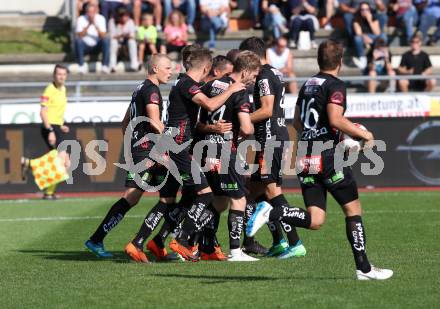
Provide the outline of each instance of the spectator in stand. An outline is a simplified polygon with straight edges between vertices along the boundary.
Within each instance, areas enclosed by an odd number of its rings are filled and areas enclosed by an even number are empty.
[[[136,34],[136,28],[134,22],[130,17],[128,12],[126,8],[120,7],[117,12],[115,18],[110,19],[109,26],[109,32],[111,40],[110,47],[110,64],[111,72],[115,72],[117,61],[118,52],[121,47],[128,48],[128,51],[130,63],[130,71],[137,71],[139,66],[137,52],[137,46],[135,38]]]
[[[408,45],[414,33],[414,29],[413,29],[417,22],[418,18],[418,14],[416,9],[411,0],[392,0],[389,5],[389,11],[394,13],[396,17],[397,26],[402,27],[405,32],[405,40],[404,44]]]
[[[300,31],[305,31],[309,32],[310,36],[311,44],[312,48],[317,48],[317,44],[314,40],[315,31],[319,29],[319,23],[316,17],[317,10],[316,6],[318,1],[314,0],[290,0],[289,2],[290,10],[292,13],[290,29],[290,36],[291,40],[290,47],[292,48],[296,48],[298,41]]]
[[[331,25],[331,18],[334,16],[335,12],[335,0],[318,0],[318,11],[317,15],[319,20],[320,27],[323,28],[329,31],[334,29]]]
[[[271,31],[273,36],[276,40],[278,38],[283,34],[290,32],[287,27],[287,23],[284,13],[286,8],[286,4],[281,0],[262,0],[262,10],[264,14],[264,19],[263,23],[266,28]]]
[[[102,0],[101,3],[101,12],[104,17],[108,21],[112,18],[114,18],[119,8],[126,8],[129,4],[130,6],[130,0]]]
[[[368,2],[361,2],[359,9],[353,21],[354,41],[356,52],[356,57],[353,58],[353,61],[357,67],[358,67],[362,70],[364,70],[367,64],[367,60],[365,52],[365,47],[369,48],[373,46],[375,40],[380,37],[386,42],[386,36],[381,32],[379,22],[374,16],[372,12],[371,8]]]
[[[196,1],[194,0],[164,0],[165,17],[166,16],[168,16],[168,18],[173,10],[178,10],[182,12],[187,14],[187,20],[188,32],[192,34],[193,33],[195,32],[193,25],[196,17]]]
[[[421,50],[422,42],[422,37],[416,34],[411,41],[411,50],[405,52],[402,56],[401,62],[398,69],[398,73],[401,75],[421,75],[428,76],[432,74],[432,65],[428,54]],[[425,79],[423,80],[399,80],[399,87],[402,92],[408,92],[408,90],[415,91],[425,92],[433,90],[436,84],[436,79]]]
[[[381,37],[375,41],[374,48],[370,50],[367,56],[368,61],[368,65],[365,73],[371,77],[382,76],[395,76],[395,72],[393,69],[391,61],[392,57],[391,53],[385,41]],[[377,80],[368,80],[368,93],[375,93],[377,88]],[[396,81],[390,79],[389,92],[395,92],[396,88]]]
[[[77,6],[77,16],[84,15],[86,11],[86,6],[90,3],[92,3],[98,6],[99,5],[99,1],[97,0],[77,0],[76,4]]]
[[[146,13],[142,15],[142,23],[137,32],[138,48],[139,70],[142,68],[142,64],[144,63],[144,59],[145,53],[153,55],[159,52],[162,53],[166,53],[165,47],[161,43],[160,38],[159,40],[157,30],[154,24],[154,17],[150,14]]]
[[[423,44],[431,45],[435,45],[440,37],[440,0],[429,0],[424,4],[425,6],[423,12],[420,17],[419,29],[423,36]],[[431,38],[428,37],[428,31],[431,26],[436,26],[436,30],[434,34],[433,34]]]
[[[384,32],[384,29],[388,21],[388,18],[386,8],[382,0],[340,0],[339,7],[343,15],[347,33],[349,39],[353,39],[353,30],[352,26],[355,15],[357,13],[361,3],[365,3],[366,2],[369,6],[374,17],[374,18],[378,20],[381,32]]]
[[[216,42],[216,35],[220,32],[226,31],[229,23],[229,18],[228,16],[230,11],[229,6],[228,0],[200,0],[200,9],[202,16],[202,29],[209,30],[209,48],[215,48]]]
[[[168,17],[165,25],[164,32],[166,43],[166,49],[168,53],[172,52],[176,52],[180,54],[181,50],[187,45],[188,41],[188,28],[185,23],[185,19],[182,13],[178,10],[174,10]]]
[[[102,52],[102,72],[107,74],[110,72],[109,65],[110,43],[107,34],[107,27],[105,18],[98,13],[98,6],[90,2],[86,9],[86,14],[78,17],[76,25],[76,29],[75,48],[78,59],[79,69],[80,73],[86,73],[87,67],[84,63],[84,55],[97,52]]]
[[[268,64],[279,70],[283,75],[283,76],[288,78],[292,78],[296,77],[293,67],[293,56],[287,45],[288,45],[288,40],[284,37],[279,37],[275,42],[274,46],[266,50],[266,56]],[[297,81],[292,81],[288,83],[288,88],[290,93],[297,93]]]
[[[254,25],[254,29],[261,29],[262,7],[261,9],[261,0],[251,0],[250,4],[251,6],[252,14]]]
[[[141,23],[141,17],[143,13],[152,13],[154,16],[156,26],[156,30],[160,32],[162,31],[162,7],[161,0],[133,0],[133,16],[136,26],[139,26]]]

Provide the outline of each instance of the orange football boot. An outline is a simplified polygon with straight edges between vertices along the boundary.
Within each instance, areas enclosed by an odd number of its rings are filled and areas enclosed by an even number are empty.
[[[195,256],[194,256],[192,251],[178,242],[176,239],[172,239],[169,245],[169,246],[171,250],[181,255],[184,259],[188,261],[197,262],[198,260],[199,259]]]
[[[201,255],[201,259],[204,260],[222,261],[226,261],[227,259],[220,246],[215,246],[215,251],[210,254],[209,254],[202,252]]]
[[[160,249],[157,245],[155,241],[152,238],[147,244],[146,248],[155,256],[157,261],[165,260],[167,255],[168,254],[166,249],[164,248]]]
[[[147,257],[143,251],[135,246],[130,242],[130,243],[126,245],[125,250],[125,252],[133,261],[141,263],[150,263]]]

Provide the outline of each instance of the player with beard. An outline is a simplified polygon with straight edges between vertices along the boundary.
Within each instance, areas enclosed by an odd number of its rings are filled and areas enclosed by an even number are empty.
[[[164,129],[164,125],[161,119],[162,107],[162,99],[159,87],[160,84],[166,84],[171,77],[172,73],[170,60],[166,55],[156,54],[151,57],[147,64],[147,77],[145,81],[138,85],[133,93],[131,102],[129,107],[122,123],[124,135],[129,124],[133,131],[131,137],[131,151],[133,163],[137,164],[146,160],[145,170],[138,173],[128,172],[125,185],[127,188],[124,193],[122,198],[117,201],[110,209],[107,214],[90,239],[85,242],[85,246],[96,255],[103,258],[109,258],[113,255],[106,251],[103,244],[103,240],[112,229],[118,225],[128,211],[138,203],[144,192],[143,184],[148,183],[151,179],[151,175],[158,166],[148,159],[153,144],[146,138],[147,134],[152,133],[161,134]],[[126,252],[135,260],[141,262],[148,262],[148,259],[142,251],[129,244],[126,248]],[[133,128],[132,121],[141,116],[150,118],[149,122],[142,122]],[[162,197],[160,203],[166,201]]]
[[[249,187],[253,189],[248,197],[248,213],[252,212],[254,202],[267,200],[274,208],[278,209],[289,205],[281,189],[283,164],[285,160],[287,148],[284,143],[290,140],[285,122],[284,95],[285,90],[282,81],[282,73],[268,64],[266,60],[266,47],[263,40],[255,37],[251,37],[243,41],[240,45],[240,50],[250,50],[259,56],[262,66],[256,80],[253,94],[255,110],[251,115],[251,120],[255,127],[255,139],[261,145],[261,150],[256,152],[255,162],[258,166],[257,171],[252,174]],[[299,238],[295,227],[284,221],[279,221],[287,235],[289,247],[285,242],[278,222],[269,223],[269,227],[272,233],[273,245],[269,251],[269,255],[273,256],[277,255],[282,259],[293,257],[304,256],[306,252],[305,248]],[[254,240],[248,237],[247,242]]]
[[[246,89],[233,94],[219,109],[212,112],[202,109],[200,116],[200,122],[204,126],[197,126],[205,132],[203,139],[205,145],[214,145],[215,153],[204,152],[204,161],[209,170],[206,175],[214,194],[213,205],[218,214],[212,228],[214,235],[218,227],[220,213],[227,209],[230,203],[228,221],[230,250],[229,261],[254,261],[259,260],[244,253],[240,247],[240,240],[243,229],[244,219],[244,213],[246,206],[246,197],[245,178],[237,170],[236,164],[243,164],[238,158],[237,150],[239,137],[244,138],[254,133],[253,126],[250,120],[251,104]],[[235,82],[240,82],[248,85],[254,83],[259,71],[260,63],[258,56],[249,51],[241,52],[234,64],[233,72],[228,76],[208,82],[203,88],[203,92],[209,97],[215,97],[227,90]],[[205,242],[202,247],[201,260],[226,260],[220,248],[214,244]],[[216,125],[220,120],[232,125],[231,131],[226,133],[213,133],[211,127]],[[222,156],[226,154],[230,154],[224,160]],[[205,231],[210,229],[206,226]]]
[[[201,82],[208,74],[212,65],[212,57],[209,50],[203,48],[191,52],[187,60],[188,69],[186,73],[182,75],[173,87],[169,96],[170,103],[168,109],[168,121],[165,133],[171,136],[178,145],[188,144],[193,137],[199,114],[199,106],[211,112],[219,108],[234,93],[244,89],[244,85],[240,83],[234,83],[224,92],[216,97],[210,98],[203,94],[200,88]],[[194,197],[193,202],[182,223],[182,228],[178,237],[170,242],[170,249],[179,254],[185,259],[193,261],[198,260],[189,249],[188,240],[210,220],[213,215],[212,210],[208,209],[213,197],[211,189],[200,167],[192,158],[190,151],[190,144],[184,150],[177,153],[170,152],[170,159],[176,165],[182,181],[184,194],[190,194]]]
[[[373,147],[373,134],[356,126],[343,115],[346,109],[346,85],[337,77],[342,65],[343,49],[342,45],[334,41],[329,40],[322,43],[318,50],[318,61],[320,72],[308,80],[300,90],[296,106],[294,124],[299,134],[300,140],[297,152],[297,170],[304,201],[308,211],[298,208],[291,208],[284,206],[277,208],[273,207],[266,203],[260,203],[248,223],[247,231],[251,236],[263,225],[270,220],[283,221],[294,226],[317,230],[324,224],[326,213],[326,199],[328,191],[340,205],[345,215],[346,233],[354,258],[356,267],[356,276],[358,280],[384,280],[392,277],[393,271],[372,266],[369,262],[366,252],[366,236],[362,218],[362,210],[358,195],[357,185],[350,167],[338,167],[338,162],[335,158],[339,151],[337,145],[341,133],[345,133],[355,138],[363,139],[368,147]],[[330,143],[331,147],[323,147],[328,145]]]

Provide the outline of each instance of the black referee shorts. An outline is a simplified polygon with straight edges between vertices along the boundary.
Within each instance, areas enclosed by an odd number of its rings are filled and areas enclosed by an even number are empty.
[[[55,145],[50,145],[49,142],[48,138],[49,134],[51,131],[47,129],[43,126],[41,128],[41,134],[45,142],[49,149],[49,150],[56,149],[57,149],[58,145],[64,141],[65,139],[66,141],[66,134],[61,131],[61,126],[59,125],[51,125],[51,127],[52,127],[56,137],[56,141]]]

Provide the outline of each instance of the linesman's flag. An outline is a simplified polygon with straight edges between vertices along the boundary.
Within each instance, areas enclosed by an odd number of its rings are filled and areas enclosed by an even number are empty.
[[[65,167],[62,161],[58,156],[57,150],[52,150],[44,155],[38,158],[30,160],[30,164],[35,181],[40,190],[46,189],[49,186],[57,184],[66,180],[69,178]]]

